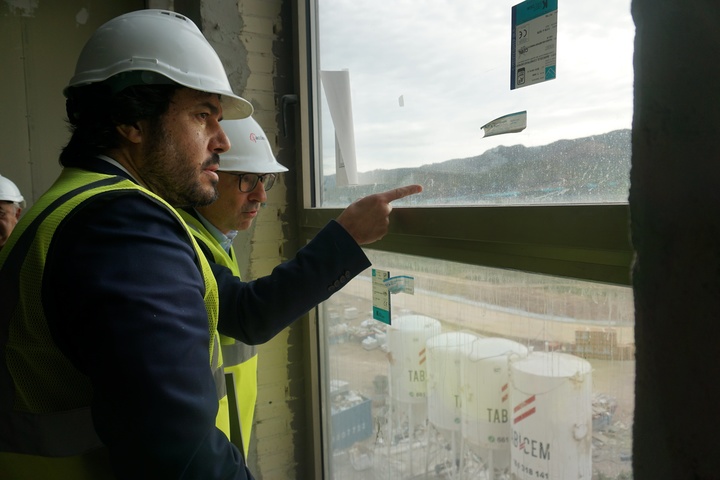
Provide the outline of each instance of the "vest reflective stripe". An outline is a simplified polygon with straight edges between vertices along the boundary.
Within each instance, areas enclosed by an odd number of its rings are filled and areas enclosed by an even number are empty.
[[[113,191],[130,190],[139,191],[178,217],[178,223],[184,226],[194,246],[205,283],[205,303],[208,314],[209,347],[209,359],[218,386],[219,398],[218,426],[227,434],[229,430],[229,418],[221,365],[222,355],[217,334],[218,293],[217,286],[208,263],[184,222],[172,207],[155,194],[125,179],[66,167],[52,187],[21,220],[17,227],[17,232],[0,252],[0,287],[4,293],[0,313],[0,318],[11,319],[7,328],[0,328],[0,349],[9,361],[0,364],[0,462],[39,464],[51,461],[43,457],[62,456],[55,464],[80,469],[71,473],[73,478],[83,478],[82,465],[98,465],[100,443],[94,431],[89,410],[91,390],[88,379],[74,369],[54,344],[48,330],[41,304],[40,279],[36,274],[28,276],[29,271],[42,272],[55,229],[70,212],[96,195]],[[34,389],[10,357],[19,355],[26,346],[15,337],[29,334],[41,353],[27,359],[23,365],[41,376],[47,361],[63,360],[62,373],[70,378],[62,404],[40,405],[20,396],[24,389]],[[62,392],[53,392],[53,398],[62,396]],[[87,478],[101,478],[97,475]]]
[[[245,344],[234,339],[219,334],[223,357],[223,363],[230,407],[230,439],[244,454],[247,459],[257,397],[257,347]],[[181,209],[179,213],[189,226],[191,231],[198,243],[206,247],[205,251],[209,251],[213,258],[214,263],[225,266],[231,270],[236,277],[241,277],[234,251],[231,247],[229,254],[215,238],[196,217]]]
[[[257,347],[252,345],[248,345],[225,336],[219,334],[223,355],[224,367],[226,368],[230,366],[239,365],[253,358],[257,355]],[[233,343],[222,343],[229,338]]]

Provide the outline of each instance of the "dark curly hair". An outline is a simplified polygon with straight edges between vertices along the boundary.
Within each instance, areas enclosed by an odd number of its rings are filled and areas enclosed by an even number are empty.
[[[163,114],[167,112],[174,94],[181,86],[173,84],[129,86],[116,94],[107,82],[102,82],[79,87],[73,87],[67,92],[66,109],[72,137],[60,154],[60,164],[66,167],[74,166],[84,159],[101,154],[120,145],[120,139],[115,127],[122,124],[131,125],[141,120],[148,120],[151,124],[158,125]]]

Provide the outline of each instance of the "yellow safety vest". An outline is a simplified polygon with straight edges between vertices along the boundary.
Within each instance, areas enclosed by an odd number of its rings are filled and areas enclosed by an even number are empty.
[[[245,344],[229,337],[219,334],[221,347],[223,355],[223,366],[228,393],[230,412],[230,439],[247,457],[248,453],[257,395],[257,347]],[[183,210],[178,210],[181,216],[191,228],[196,240],[206,246],[212,255],[214,263],[226,266],[239,278],[241,277],[234,250],[230,247],[230,252],[225,251],[215,238],[196,217]]]
[[[112,479],[108,454],[94,431],[90,411],[92,388],[88,378],[78,371],[62,353],[52,340],[41,302],[42,273],[50,244],[57,226],[77,207],[94,196],[111,191],[137,190],[154,199],[175,215],[188,232],[197,254],[205,284],[205,300],[210,338],[209,356],[217,387],[219,404],[216,427],[229,434],[228,402],[222,372],[222,355],[217,334],[218,288],[209,265],[186,225],[175,209],[149,190],[121,177],[101,174],[73,168],[65,168],[55,183],[22,218],[5,247],[0,252],[0,287],[3,291],[3,303],[0,307],[0,318],[9,322],[4,348],[7,369],[13,380],[14,389],[0,389],[0,405],[3,422],[7,422],[8,431],[0,432],[0,444],[13,445],[0,453],[0,477],[20,480],[44,478],[82,480]]]

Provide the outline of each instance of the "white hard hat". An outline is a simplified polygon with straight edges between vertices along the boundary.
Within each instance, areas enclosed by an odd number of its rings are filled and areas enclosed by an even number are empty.
[[[119,77],[123,87],[142,84],[175,83],[200,91],[218,94],[223,97],[223,116],[227,119],[245,118],[252,114],[253,108],[249,102],[233,92],[219,56],[194,23],[185,16],[170,11],[154,9],[144,9],[118,16],[99,27],[85,45],[78,59],[75,72],[64,92],[67,97],[70,88],[104,81],[124,72],[126,78]],[[136,72],[132,76],[126,72]]]
[[[0,201],[4,201],[15,202],[24,207],[25,201],[20,191],[16,185],[12,181],[7,178],[0,175]]]
[[[230,150],[220,155],[219,171],[224,171],[262,174],[267,173],[277,173],[289,170],[275,160],[270,143],[260,125],[251,117],[239,120],[230,120],[221,122],[222,127],[231,142]]]

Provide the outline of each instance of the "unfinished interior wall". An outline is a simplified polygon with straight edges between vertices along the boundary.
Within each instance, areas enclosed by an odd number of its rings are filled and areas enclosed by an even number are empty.
[[[65,122],[65,100],[62,91],[72,76],[79,53],[87,40],[97,28],[108,20],[127,11],[143,8],[143,0],[105,0],[90,2],[86,0],[69,0],[62,2],[41,2],[28,0],[0,1],[0,104],[3,109],[3,119],[0,131],[0,174],[9,178],[18,186],[29,206],[52,185],[60,172],[59,153],[70,137],[68,126]]]

